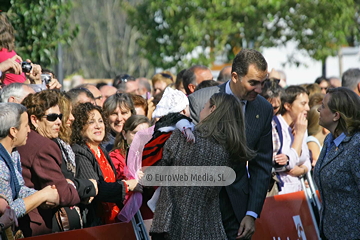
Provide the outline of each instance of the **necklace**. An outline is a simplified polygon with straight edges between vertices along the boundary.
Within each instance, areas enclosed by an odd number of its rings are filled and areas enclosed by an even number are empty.
[[[98,146],[96,150],[95,150],[98,158],[99,156],[100,158],[100,154],[101,156],[100,150]]]
[[[95,153],[98,158],[101,156],[100,147],[99,146],[95,147],[89,145],[91,144],[86,143],[89,148]]]

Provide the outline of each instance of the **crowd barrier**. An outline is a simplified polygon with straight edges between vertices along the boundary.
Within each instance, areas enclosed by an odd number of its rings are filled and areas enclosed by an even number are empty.
[[[261,215],[256,221],[256,231],[251,240],[316,240],[320,239],[319,235],[318,222],[320,203],[317,192],[312,180],[310,172],[306,177],[308,181],[308,186],[305,191],[302,191],[270,197],[266,198]],[[303,187],[305,186],[303,178],[302,180]]]
[[[124,240],[137,240],[136,236],[134,232],[133,224],[130,222],[128,223],[118,223],[110,224],[94,227],[68,231],[66,232],[56,233],[39,236],[26,238],[26,239],[31,240],[83,240],[107,240],[111,239]]]
[[[318,212],[320,208],[320,203],[317,192],[313,183],[310,173],[305,177],[308,182],[308,187],[303,191],[275,196],[266,198],[260,218],[256,220],[256,231],[251,240],[320,240],[318,226]],[[30,240],[59,240],[68,239],[105,240],[109,239],[130,240],[148,240],[148,239],[141,214],[138,212],[134,217],[132,221],[128,223],[117,223],[82,229],[27,238]],[[303,178],[302,181],[303,186],[305,186]]]

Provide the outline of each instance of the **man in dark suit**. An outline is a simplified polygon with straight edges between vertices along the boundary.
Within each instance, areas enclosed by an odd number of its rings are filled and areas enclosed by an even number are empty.
[[[202,89],[193,93],[189,97],[191,117],[196,124],[199,119],[199,114],[205,104],[214,93],[221,92],[232,94],[244,103],[244,108],[247,143],[250,148],[256,151],[257,155],[254,159],[250,160],[247,168],[245,163],[236,167],[236,180],[229,186],[222,188],[220,195],[220,205],[222,216],[223,224],[229,239],[250,239],[255,230],[255,220],[260,214],[265,199],[271,176],[272,158],[272,141],[271,122],[273,114],[272,106],[262,97],[257,94],[261,93],[262,83],[268,76],[267,63],[262,54],[254,50],[244,49],[238,53],[233,62],[232,68],[231,79],[227,82],[219,86]]]

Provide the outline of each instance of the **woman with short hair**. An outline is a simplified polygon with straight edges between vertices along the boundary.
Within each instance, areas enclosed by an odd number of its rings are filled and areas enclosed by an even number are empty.
[[[281,127],[282,137],[282,147],[281,152],[286,156],[283,158],[275,160],[277,164],[285,166],[283,171],[278,173],[283,184],[279,193],[280,194],[284,194],[303,190],[299,176],[300,177],[304,175],[311,169],[309,150],[306,141],[307,135],[307,116],[309,109],[309,98],[306,89],[300,86],[289,86],[285,91],[281,98],[281,106],[279,114],[277,116]]]
[[[76,205],[81,201],[75,185],[73,181],[65,178],[61,168],[63,163],[61,152],[59,147],[52,139],[58,138],[61,125],[62,114],[59,107],[59,99],[58,95],[54,93],[54,90],[45,90],[37,93],[28,95],[23,101],[22,104],[27,107],[30,128],[31,128],[26,145],[22,146],[18,148],[21,157],[22,173],[26,186],[37,189],[41,189],[48,185],[55,185],[59,193],[60,197],[59,207],[71,207]],[[54,231],[58,231],[59,227],[53,223],[55,210],[51,209],[40,209],[38,208],[29,213],[27,216],[19,220],[19,225],[25,236],[35,236],[50,233]],[[71,222],[78,223],[75,225],[81,227],[80,216],[74,212],[74,218],[69,219]]]

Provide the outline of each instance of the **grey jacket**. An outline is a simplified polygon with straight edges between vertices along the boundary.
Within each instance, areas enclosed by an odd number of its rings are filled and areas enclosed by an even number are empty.
[[[232,208],[237,218],[240,223],[248,210],[260,215],[262,208],[265,199],[271,176],[272,160],[272,129],[271,122],[273,114],[273,110],[271,104],[261,96],[258,95],[255,100],[246,102],[245,119],[247,146],[258,153],[255,158],[248,162],[248,170],[250,178],[249,179],[245,163],[238,165],[235,170],[237,176],[234,183],[225,188],[231,202]],[[206,103],[214,93],[221,92],[225,93],[226,82],[222,85],[201,89],[189,95],[191,117],[196,124],[199,119],[199,114]],[[222,212],[223,215],[228,215],[229,213]]]

